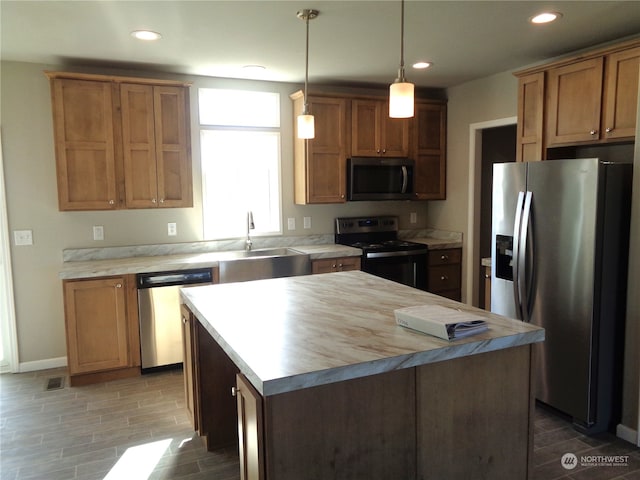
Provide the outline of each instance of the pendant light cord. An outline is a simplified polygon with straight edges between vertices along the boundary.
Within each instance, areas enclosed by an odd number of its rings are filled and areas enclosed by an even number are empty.
[[[305,74],[304,97],[304,102],[303,113],[304,115],[308,114],[308,76],[309,54],[309,20],[310,12],[306,11],[305,14],[306,31],[306,42],[305,65]]]
[[[401,47],[400,51],[401,53],[399,72],[398,77],[400,82],[405,82],[404,75],[404,0],[401,0]]]

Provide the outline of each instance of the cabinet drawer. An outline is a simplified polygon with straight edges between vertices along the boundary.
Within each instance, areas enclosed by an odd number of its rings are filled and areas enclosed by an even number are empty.
[[[428,252],[429,265],[438,265],[457,264],[461,263],[461,249],[459,248],[452,249],[434,250]]]
[[[459,263],[454,265],[442,265],[429,267],[428,278],[428,290],[434,293],[446,290],[451,290],[460,288],[460,267]]]

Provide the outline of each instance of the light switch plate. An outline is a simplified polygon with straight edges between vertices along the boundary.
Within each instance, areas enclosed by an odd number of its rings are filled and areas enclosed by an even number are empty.
[[[410,223],[413,224],[417,223],[417,213],[415,212],[411,212],[410,215]]]
[[[296,226],[295,225],[295,218],[288,218],[287,221],[288,230],[295,230]]]
[[[32,230],[14,230],[14,242],[16,246],[24,246],[33,245],[33,241]]]
[[[167,224],[168,232],[168,236],[176,236],[177,234],[177,225],[175,222],[171,222]]]
[[[310,229],[311,227],[311,217],[303,217],[303,228],[306,229]]]

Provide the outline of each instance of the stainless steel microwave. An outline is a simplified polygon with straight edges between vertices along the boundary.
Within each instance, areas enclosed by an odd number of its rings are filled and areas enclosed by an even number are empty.
[[[407,200],[413,198],[414,192],[414,177],[415,161],[406,158],[353,157],[347,161],[347,174],[348,200],[352,201],[369,200]]]

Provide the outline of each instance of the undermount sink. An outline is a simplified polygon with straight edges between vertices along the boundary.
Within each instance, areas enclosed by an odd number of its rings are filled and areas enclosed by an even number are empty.
[[[219,262],[219,283],[228,283],[311,274],[311,264],[309,255],[301,253],[291,248],[273,248],[227,252]]]

